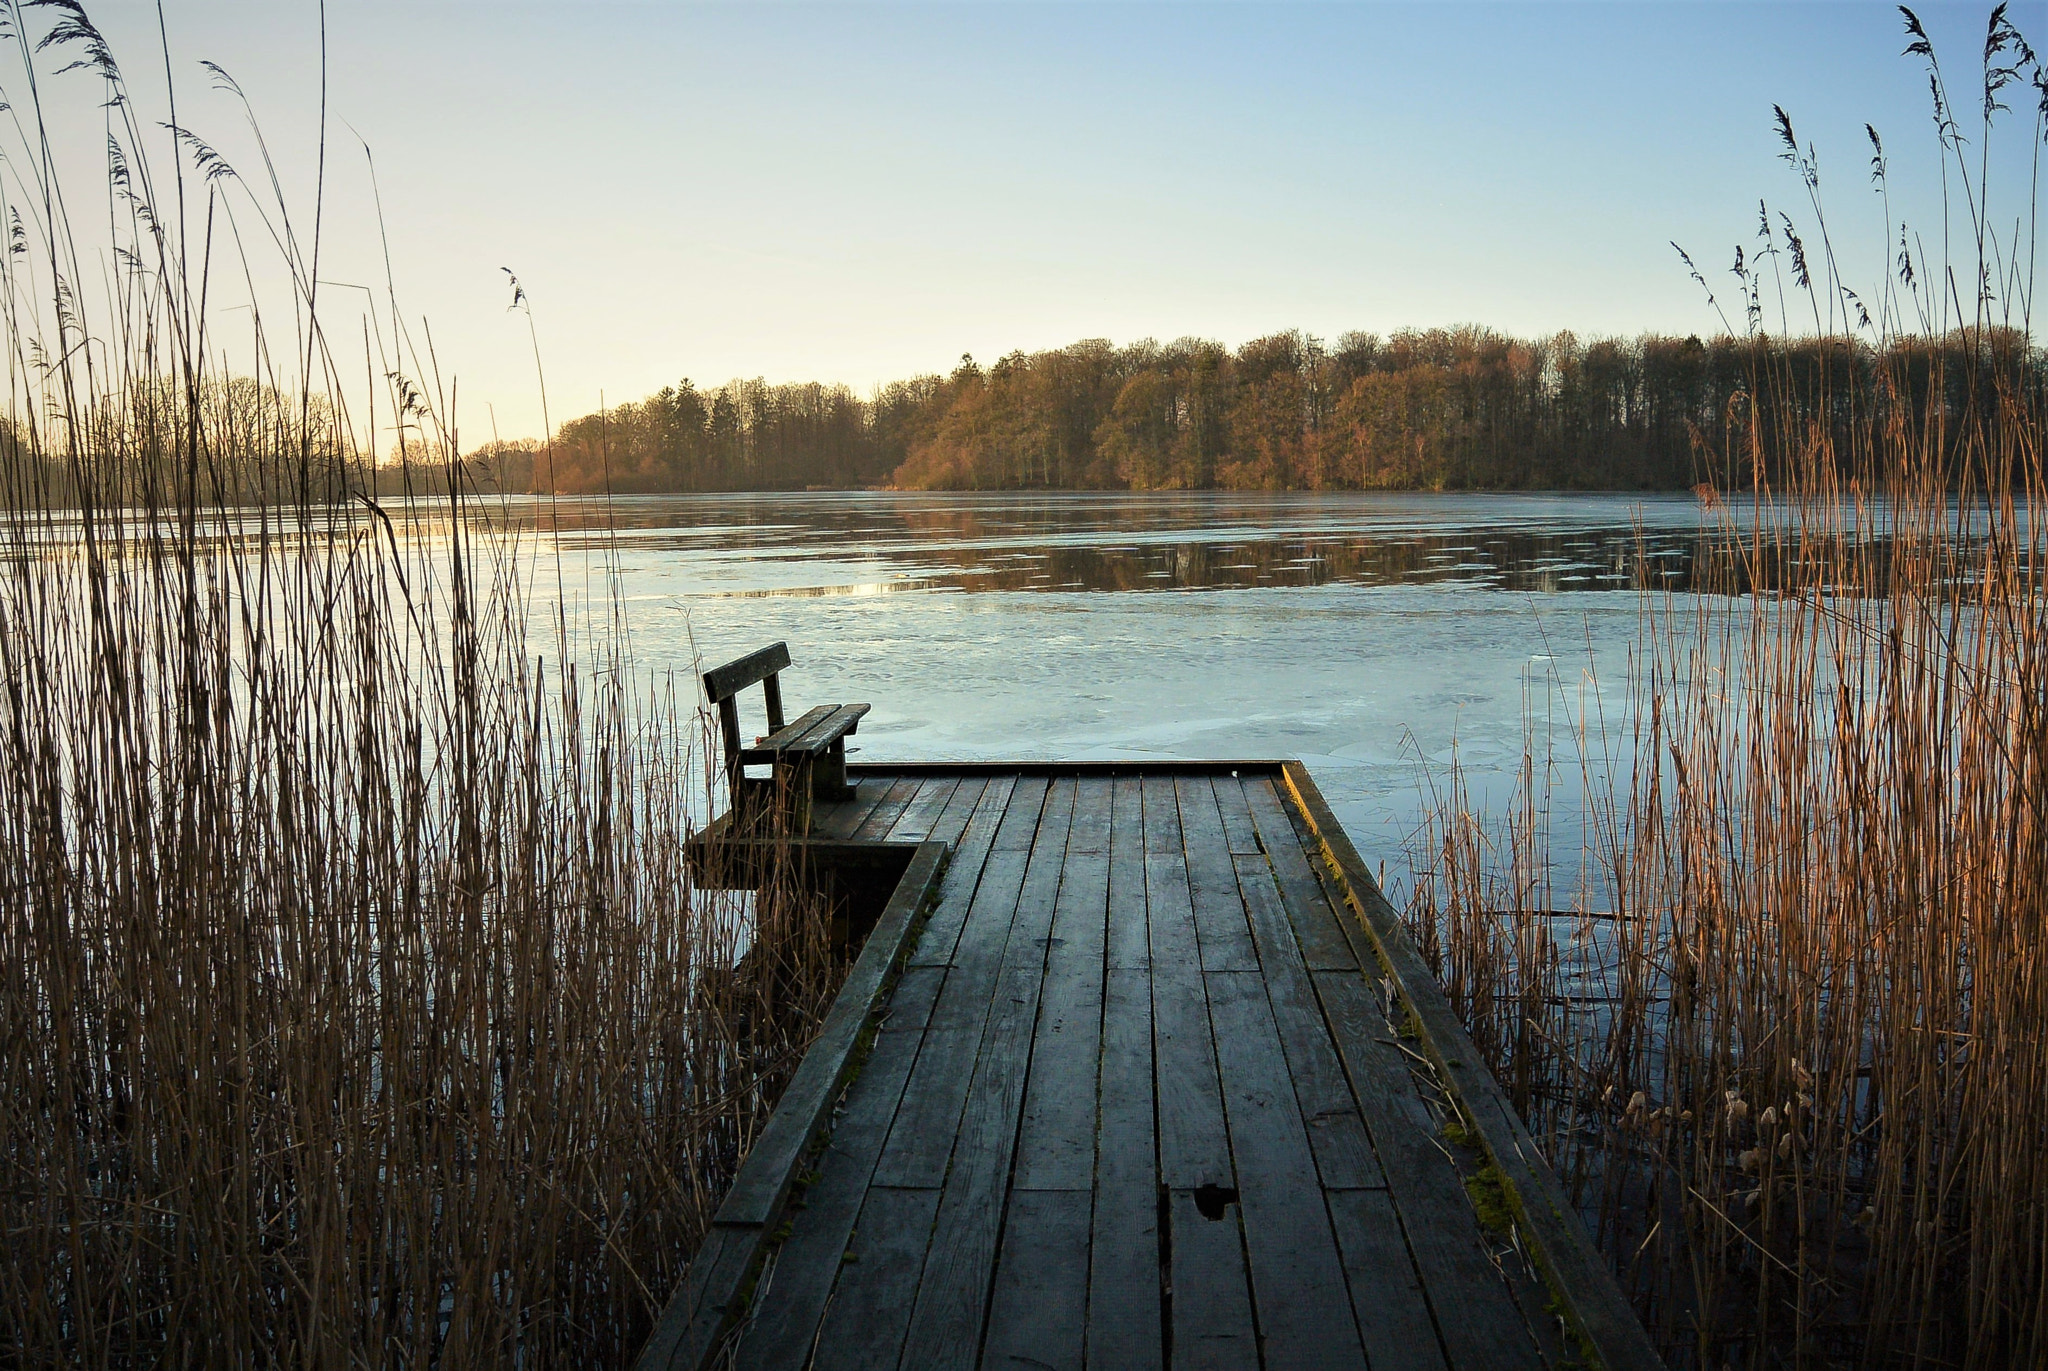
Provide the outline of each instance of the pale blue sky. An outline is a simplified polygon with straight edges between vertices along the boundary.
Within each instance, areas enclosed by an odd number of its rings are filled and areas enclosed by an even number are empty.
[[[498,268],[517,270],[532,298],[556,421],[688,377],[875,382],[1087,337],[1245,339],[1294,326],[1322,334],[1474,322],[1521,334],[1710,331],[1719,324],[1667,243],[1687,244],[1726,298],[1733,243],[1751,239],[1759,195],[1811,219],[1770,128],[1774,100],[1819,147],[1829,213],[1851,285],[1874,286],[1887,258],[1861,124],[1875,122],[1892,152],[1895,215],[1938,232],[1937,169],[1923,74],[1891,5],[1702,3],[1340,4],[374,4],[329,4],[329,201],[323,278],[380,285],[383,271],[356,129],[375,151],[401,308],[429,319],[443,372],[461,376],[463,438],[527,434],[541,427],[529,345]],[[247,172],[256,164],[234,106],[208,89],[197,59],[217,60],[249,90],[303,219],[309,213],[317,107],[317,9],[312,3],[166,3],[182,116]],[[1986,5],[1924,5],[1959,107],[1973,114]],[[92,4],[139,96],[161,87],[152,6]],[[2025,208],[2033,109],[2021,90],[1996,148],[2008,219]],[[358,336],[359,296],[335,292],[329,331]],[[2015,11],[2036,45],[2048,45],[2039,5]]]

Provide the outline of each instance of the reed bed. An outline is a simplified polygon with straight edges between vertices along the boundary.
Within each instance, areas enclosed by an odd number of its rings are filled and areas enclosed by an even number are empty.
[[[1582,700],[1583,851],[1549,851],[1542,748],[1526,760],[1519,803],[1501,820],[1476,814],[1455,774],[1427,831],[1409,921],[1477,1041],[1563,1175],[1672,1366],[2048,1366],[2048,568],[2041,401],[2001,359],[2034,345],[2024,323],[2030,299],[1986,299],[1956,329],[1959,370],[1873,371],[1826,403],[1885,413],[1867,449],[1838,450],[1820,423],[1765,432],[1736,421],[1715,468],[1748,473],[1747,488],[1713,490],[1701,517],[1721,535],[1739,584],[1685,599],[1646,593],[1625,723],[1601,723],[1591,693]],[[1986,47],[1987,124],[1998,60],[2040,84],[2032,53],[2014,35]],[[1559,873],[1586,894],[1559,911]],[[1794,383],[1762,371],[1757,388]]]
[[[18,139],[0,170],[7,410],[0,432],[0,1362],[10,1365],[617,1366],[633,1357],[832,992],[836,968],[810,897],[791,888],[743,898],[694,886],[682,850],[714,784],[694,686],[639,673],[600,572],[589,602],[534,598],[561,574],[543,510],[525,516],[477,495],[427,349],[414,353],[395,307],[377,326],[370,414],[350,413],[317,305],[317,231],[297,237],[281,199],[245,185],[211,144],[138,114],[112,53],[78,7],[0,5]],[[109,128],[104,187],[64,186],[49,129],[67,118]],[[396,433],[409,469],[454,499],[376,501],[363,434]],[[272,307],[237,317],[257,372],[227,373],[215,322],[224,280],[247,280],[252,304],[267,271]]]

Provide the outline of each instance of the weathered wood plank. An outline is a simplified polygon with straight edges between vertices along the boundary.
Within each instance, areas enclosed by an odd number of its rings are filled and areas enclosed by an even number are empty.
[[[1033,847],[1041,813],[1052,783],[1051,778],[1026,776],[1017,779],[1010,807],[997,831],[994,851],[1028,852]]]
[[[1010,1194],[989,1304],[988,1323],[979,1365],[992,1371],[1078,1371],[1082,1365],[1089,1284],[1090,1195],[1074,1190],[1032,1190],[1019,1187]]]
[[[964,844],[967,828],[991,782],[981,777],[960,778],[943,811],[933,823],[926,839],[946,842],[957,850]]]
[[[1365,982],[1356,972],[1324,972],[1313,978],[1336,1038],[1452,1366],[1459,1368],[1528,1368],[1538,1364],[1538,1350],[1500,1271],[1494,1266],[1462,1179],[1434,1139],[1441,1131],[1416,1093],[1401,1052],[1386,1041],[1394,1036]]]
[[[865,842],[881,840],[914,799],[924,783],[919,777],[904,777],[892,783],[884,797],[862,820],[852,833],[853,840]]]
[[[1188,1191],[1206,1184],[1229,1185],[1230,1160],[1209,1017],[1180,833],[1178,809],[1170,778],[1145,778],[1144,821],[1147,913],[1152,973],[1154,1049],[1156,1063],[1160,1184]]]
[[[1206,1218],[1199,1210],[1195,1192],[1177,1189],[1170,1191],[1167,1207],[1171,1320],[1170,1365],[1177,1371],[1255,1371],[1260,1365],[1257,1331],[1253,1318],[1238,1204],[1224,1203],[1217,1219]]]
[[[1068,840],[1068,853],[1073,854],[1107,854],[1110,845],[1115,781],[1106,777],[1075,777],[1076,791],[1073,817]]]
[[[885,983],[902,955],[912,923],[936,881],[946,853],[942,844],[922,844],[842,986],[816,1037],[742,1164],[715,1217],[715,1224],[765,1226],[775,1221],[794,1176],[796,1164],[824,1123],[855,1065],[854,1052]]]
[[[1142,785],[1137,777],[1127,776],[1114,779],[1110,839],[1110,879],[1107,966],[1112,969],[1146,968],[1150,963],[1146,909]]]
[[[1107,782],[1082,780],[1054,913],[1017,1152],[1014,1185],[1023,1190],[1086,1190],[1092,1187],[1095,1163],[1097,1076],[1100,1045],[1109,858],[1103,849],[1073,851],[1090,790],[1099,787],[1106,820]]]
[[[971,1365],[979,1346],[987,1312],[987,1299],[1015,1148],[1055,904],[1074,799],[1074,781],[1054,781],[1036,837],[964,1107],[905,1346],[905,1364],[918,1367]]]
[[[1184,858],[1184,850],[1178,803],[1172,774],[1145,774],[1140,781],[1143,804],[1143,848],[1148,857],[1157,854],[1170,854]]]
[[[893,1371],[898,1365],[910,1312],[910,1299],[925,1259],[939,1196],[937,1190],[876,1187],[867,1192],[857,1228],[844,1255],[835,1292],[817,1335],[812,1371]]]
[[[1234,855],[1250,855],[1262,851],[1258,831],[1246,804],[1243,786],[1250,783],[1234,773],[1221,773],[1213,778],[1214,791],[1230,852]]]
[[[989,852],[951,956],[951,965],[902,1105],[877,1170],[875,1184],[914,1188],[937,1188],[943,1183],[1009,943],[1015,935],[1032,856],[1030,850],[996,849]],[[1022,811],[1035,832],[1045,789],[1026,783],[1013,798],[995,836],[999,843],[1004,827],[1015,827]]]
[[[1008,775],[1046,777],[1153,775],[1169,777],[1182,774],[1212,775],[1219,770],[1236,770],[1242,775],[1279,775],[1289,763],[1285,758],[1250,758],[1220,761],[1150,757],[1143,760],[1051,760],[1043,758],[1023,758],[967,761],[877,762],[858,764],[866,773]]]
[[[760,738],[755,744],[742,750],[742,760],[748,762],[771,761],[774,750],[791,743],[836,712],[837,706],[822,705],[814,707],[786,726]]]
[[[1372,1371],[1445,1371],[1445,1363],[1434,1322],[1389,1193],[1377,1190],[1333,1191],[1326,1196],[1364,1346]]]
[[[1288,1068],[1262,976],[1255,972],[1208,973],[1207,984],[1254,1297],[1267,1371],[1366,1366],[1358,1331],[1350,1312],[1349,1291],[1320,1188],[1306,1130],[1288,1080]]]
[[[922,841],[929,837],[960,784],[958,778],[924,778],[907,806],[897,815],[880,837],[886,842]]]
[[[955,845],[957,849],[941,887],[939,904],[933,911],[910,958],[911,965],[947,965],[952,961],[960,935],[983,883],[988,879],[986,864],[992,852],[995,833],[1013,805],[1014,779],[998,777],[988,783]]]
[[[752,1371],[797,1371],[809,1356],[868,1191],[869,1183],[946,972],[941,967],[907,968],[893,991],[871,1054],[847,1092],[827,1149],[815,1164],[820,1177],[791,1208],[791,1233],[776,1253],[773,1274],[759,1293],[736,1362]]]
[[[646,1366],[681,1369],[699,1367],[718,1346],[730,1319],[738,1315],[738,1298],[748,1272],[762,1254],[768,1228],[777,1221],[801,1160],[855,1068],[854,1050],[876,1009],[880,992],[905,950],[912,924],[937,880],[945,850],[942,844],[921,845],[837,995],[817,1039],[799,1065],[773,1114],[743,1161],[713,1221],[713,1228],[680,1287],[665,1307],[643,1356],[656,1358]]]
[[[868,777],[859,786],[853,800],[813,803],[812,838],[847,840],[888,793],[891,786],[901,777]]]
[[[757,1228],[713,1227],[705,1236],[679,1288],[665,1308],[637,1362],[638,1371],[696,1371],[712,1353],[729,1318],[741,1313],[738,1297],[746,1273],[760,1250],[761,1233]]]
[[[1299,817],[1283,804],[1269,780],[1262,778],[1245,783],[1242,793],[1259,828],[1307,966],[1315,971],[1350,969],[1360,965],[1345,930],[1339,908],[1332,903],[1309,858],[1314,838],[1301,827]]]
[[[1265,855],[1246,855],[1235,858],[1241,888],[1263,969],[1263,978],[1291,1080],[1324,1187],[1334,1188],[1373,1188],[1385,1182],[1323,1015]]]
[[[1088,1362],[1092,1366],[1146,1371],[1161,1366],[1164,1347],[1152,1057],[1151,988],[1148,970],[1110,967],[1106,975],[1100,1066],[1100,1109],[1089,1278]]]
[[[790,659],[786,642],[776,642],[745,656],[703,673],[702,680],[707,697],[713,704],[729,698],[739,691],[789,667]]]
[[[1374,956],[1390,971],[1419,1027],[1424,1049],[1463,1110],[1474,1134],[1499,1172],[1521,1236],[1570,1323],[1609,1371],[1653,1371],[1663,1363],[1578,1218],[1570,1201],[1498,1085],[1485,1069],[1443,994],[1304,766],[1290,761],[1282,772],[1288,792],[1319,841],[1322,855],[1336,871],[1357,917],[1344,926],[1367,933],[1371,946],[1357,949],[1363,966]]]
[[[1255,971],[1258,965],[1210,777],[1184,776],[1175,779],[1193,910],[1203,971]]]
[[[773,762],[780,753],[813,754],[824,752],[846,735],[856,732],[858,723],[873,707],[865,702],[835,706],[822,706],[814,708],[794,722],[763,737],[753,745],[742,749],[741,756],[745,763]]]

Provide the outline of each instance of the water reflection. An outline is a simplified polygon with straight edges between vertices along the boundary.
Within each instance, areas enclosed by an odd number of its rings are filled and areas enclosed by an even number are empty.
[[[699,590],[700,594],[738,598],[885,594],[909,590],[1106,592],[1197,591],[1325,586],[1439,586],[1548,594],[1598,590],[1723,588],[1733,561],[1727,524],[1705,516],[1691,497],[1307,497],[1101,496],[1047,497],[836,495],[828,497],[681,497],[507,507],[510,518],[555,531],[567,548],[609,548],[623,555],[744,557],[777,583]],[[855,579],[804,575],[808,562],[841,574],[851,559],[872,571]]]

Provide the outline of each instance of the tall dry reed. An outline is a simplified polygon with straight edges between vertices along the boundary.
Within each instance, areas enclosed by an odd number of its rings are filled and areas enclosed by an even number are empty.
[[[2041,394],[2013,384],[2013,351],[2029,349],[2030,281],[1980,270],[1984,298],[1920,314],[1957,344],[1950,369],[1873,365],[1818,401],[1886,415],[1869,450],[1837,450],[1822,421],[1764,432],[1738,414],[1714,465],[1751,477],[1705,508],[1738,578],[1723,594],[1646,598],[1624,738],[1585,731],[1586,850],[1550,853],[1533,757],[1519,809],[1502,823],[1475,816],[1457,784],[1435,817],[1411,912],[1414,927],[1491,1062],[1571,1183],[1614,1264],[1674,1366],[2048,1366],[2048,604],[2048,479],[2043,479]],[[1985,132],[2001,89],[2021,78],[2043,88],[2040,65],[1999,9],[1992,15],[1985,57]],[[1855,300],[1785,221],[1783,249],[1799,246],[1797,282],[1824,311]],[[1591,912],[1554,910],[1554,871],[1576,856]],[[1945,158],[1976,172],[1934,67]],[[1817,173],[1784,120],[1782,138],[1818,212]],[[1800,379],[1761,371],[1753,385],[1789,391]],[[1907,16],[1914,54],[1934,63],[1916,19]],[[1979,264],[2002,256],[1979,232]],[[1893,296],[1914,289],[1909,263]]]
[[[244,183],[212,145],[136,110],[111,51],[78,7],[0,5],[19,138],[0,171],[7,408],[0,450],[0,1359],[10,1365],[601,1365],[632,1357],[830,992],[831,963],[797,892],[764,894],[762,917],[813,933],[781,939],[773,975],[740,958],[754,923],[734,897],[692,887],[682,849],[712,783],[693,687],[638,676],[615,619],[533,599],[553,579],[545,515],[479,500],[454,442],[448,401],[393,312],[378,324],[371,413],[350,413],[317,303],[318,230],[298,235],[282,200]],[[455,500],[375,502],[363,455],[378,432],[398,432],[410,462]],[[67,124],[108,128],[105,185],[66,184],[50,145]],[[254,349],[254,376],[223,371],[223,316]],[[235,280],[255,303],[271,280],[268,311],[223,315]]]

